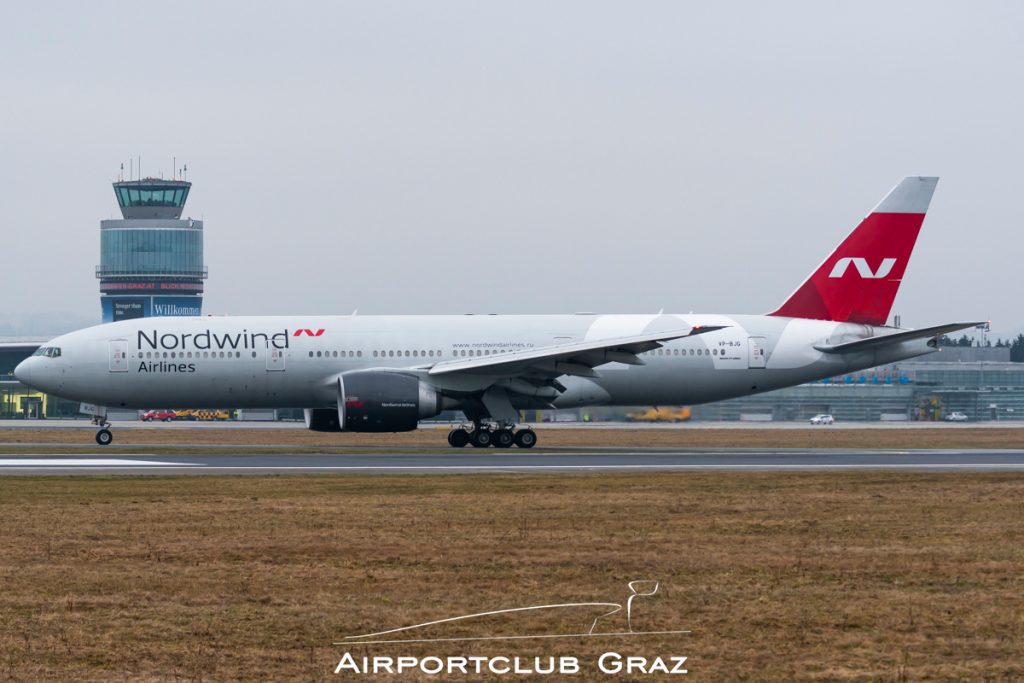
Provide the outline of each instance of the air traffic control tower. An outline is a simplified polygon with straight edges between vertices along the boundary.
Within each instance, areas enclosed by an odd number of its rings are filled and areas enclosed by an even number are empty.
[[[180,218],[191,187],[191,182],[146,178],[140,180],[119,181],[112,184],[124,219],[101,221],[101,253],[95,276],[100,280],[102,316],[104,322],[152,316],[201,316],[203,283],[208,271],[203,262],[203,222],[198,220]]]

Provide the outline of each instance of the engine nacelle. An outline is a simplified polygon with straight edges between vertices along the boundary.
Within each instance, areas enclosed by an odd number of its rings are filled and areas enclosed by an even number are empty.
[[[443,397],[415,376],[396,372],[367,370],[342,373],[339,385],[339,411],[342,430],[357,432],[398,432],[416,430],[419,420],[435,416],[441,412],[444,406]]]

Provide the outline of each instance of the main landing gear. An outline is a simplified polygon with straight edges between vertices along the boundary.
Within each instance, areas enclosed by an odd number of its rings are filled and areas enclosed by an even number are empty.
[[[111,424],[106,420],[105,416],[97,416],[92,419],[92,423],[100,427],[96,434],[95,439],[97,443],[102,446],[106,446],[112,443],[113,439],[113,435],[109,428]]]
[[[511,425],[486,425],[478,423],[471,428],[461,427],[452,430],[448,435],[449,446],[460,448],[470,445],[477,448],[485,448],[491,446],[504,449],[514,445],[524,449],[533,448],[537,442],[536,432],[529,428],[514,430]]]

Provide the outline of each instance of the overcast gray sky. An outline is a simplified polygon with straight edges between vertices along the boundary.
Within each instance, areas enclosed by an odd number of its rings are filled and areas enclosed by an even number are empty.
[[[120,163],[140,154],[145,175],[170,174],[172,155],[188,165],[193,188],[186,213],[206,221],[207,290],[204,311],[213,314],[523,312],[765,312],[781,302],[880,198],[905,174],[942,176],[895,309],[909,326],[991,316],[995,330],[1024,326],[1019,270],[1023,242],[1019,207],[1024,151],[1024,2],[687,3],[509,2],[375,2],[8,3],[3,11],[0,200],[3,230],[6,319],[30,328],[60,315],[74,324],[98,321],[99,220],[119,215],[111,187]]]

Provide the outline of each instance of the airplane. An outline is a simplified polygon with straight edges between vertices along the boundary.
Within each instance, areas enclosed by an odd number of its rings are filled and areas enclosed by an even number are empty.
[[[99,406],[142,409],[157,405],[186,405],[198,408],[303,408],[308,429],[329,432],[396,432],[416,430],[419,421],[450,410],[461,410],[469,421],[447,435],[451,447],[532,448],[538,441],[534,430],[518,427],[520,410],[598,406],[691,405],[761,393],[935,352],[938,335],[975,326],[978,322],[957,322],[918,329],[902,329],[885,325],[938,180],[935,176],[904,178],[777,309],[764,315],[646,314],[166,317],[125,320],[79,330],[53,339],[14,369],[20,382],[46,393]],[[113,439],[103,408],[97,410],[97,444],[108,445]]]

